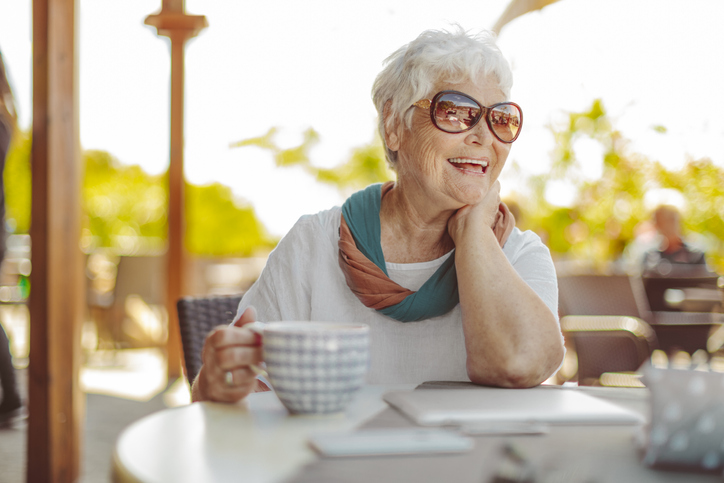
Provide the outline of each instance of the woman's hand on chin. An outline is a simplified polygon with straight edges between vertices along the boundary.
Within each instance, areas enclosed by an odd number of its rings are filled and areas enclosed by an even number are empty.
[[[246,397],[249,393],[261,390],[268,390],[265,385],[256,379],[256,375],[251,366],[253,364],[259,364],[262,360],[261,344],[258,335],[243,326],[256,320],[256,314],[253,308],[249,306],[233,326],[220,326],[210,332],[205,341],[202,353],[202,367],[193,385],[192,392],[192,400],[197,401],[207,400],[221,402],[234,403]]]
[[[466,205],[461,208],[452,216],[448,222],[448,232],[457,246],[462,237],[466,235],[472,235],[477,237],[476,233],[480,233],[485,228],[491,229],[494,225],[501,201],[500,196],[500,183],[496,180],[482,200],[478,203],[474,205]]]

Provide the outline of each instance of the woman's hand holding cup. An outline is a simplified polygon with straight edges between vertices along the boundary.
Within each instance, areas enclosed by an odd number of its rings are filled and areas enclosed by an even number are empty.
[[[259,390],[267,390],[266,386],[256,379],[257,367],[262,362],[261,336],[244,326],[256,321],[256,311],[250,306],[232,326],[220,326],[213,330],[206,338],[202,352],[202,359],[203,365],[195,383],[194,400],[208,400],[220,402],[234,403],[242,399],[252,392]]]

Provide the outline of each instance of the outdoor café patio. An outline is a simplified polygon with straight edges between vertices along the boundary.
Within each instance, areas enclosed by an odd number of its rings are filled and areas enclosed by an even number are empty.
[[[185,0],[164,0],[149,10],[144,25],[169,46],[168,170],[157,176],[124,164],[106,151],[81,149],[78,45],[92,40],[77,36],[81,0],[32,0],[32,117],[30,129],[16,132],[5,169],[9,234],[0,270],[0,321],[10,340],[10,350],[26,411],[0,424],[0,481],[96,482],[101,481],[441,481],[455,473],[455,481],[525,482],[540,481],[720,481],[724,466],[724,400],[720,386],[724,373],[724,167],[704,155],[673,168],[633,151],[603,99],[594,99],[550,129],[554,142],[548,173],[531,175],[529,191],[503,193],[519,228],[535,232],[551,251],[557,274],[560,322],[567,353],[558,371],[540,386],[523,390],[529,406],[551,407],[551,414],[502,416],[491,422],[479,413],[486,399],[500,397],[497,389],[456,381],[428,381],[419,385],[367,385],[357,392],[347,411],[330,417],[292,415],[274,392],[252,394],[240,404],[191,403],[190,382],[199,371],[204,338],[213,327],[233,322],[239,300],[258,278],[280,237],[264,228],[260,208],[240,199],[224,183],[193,184],[185,171],[185,121],[195,104],[186,93],[186,49],[192,39],[215,28],[203,15],[188,14]],[[318,134],[310,128],[290,147],[270,124],[267,134],[245,132],[223,145],[238,155],[273,157],[276,171],[321,185],[343,199],[362,186],[393,179],[378,139],[350,151],[342,165],[320,168],[315,161]],[[361,449],[333,457],[311,443],[318,433],[381,431],[390,439],[432,426],[455,426],[455,447],[366,454]],[[655,208],[677,209],[679,241],[703,257],[693,265],[641,263],[666,235],[655,221]],[[505,43],[505,28],[576,0],[511,0],[502,3],[492,28]],[[455,414],[451,419],[426,420],[405,405],[431,402]],[[598,153],[596,175],[591,179],[576,156],[577,149]],[[549,202],[564,186],[575,194],[567,206]],[[551,417],[569,397],[576,416]],[[513,184],[522,171],[517,163],[501,182]]]

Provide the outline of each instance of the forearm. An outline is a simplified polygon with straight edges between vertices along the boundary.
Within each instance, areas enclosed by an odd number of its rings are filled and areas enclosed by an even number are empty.
[[[466,346],[468,375],[475,383],[508,387],[529,387],[541,383],[553,373],[563,359],[563,347],[559,325],[556,317],[533,289],[521,278],[507,259],[492,232],[488,229],[475,236],[467,236],[458,241],[456,248],[456,267]]]

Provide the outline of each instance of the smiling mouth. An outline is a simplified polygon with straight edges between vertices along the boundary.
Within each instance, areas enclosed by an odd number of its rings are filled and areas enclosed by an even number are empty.
[[[473,159],[463,158],[452,158],[447,161],[457,168],[466,171],[485,174],[487,170],[488,166],[488,162]]]

